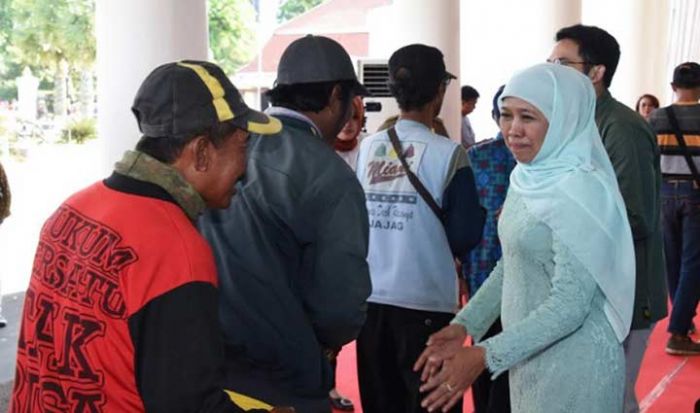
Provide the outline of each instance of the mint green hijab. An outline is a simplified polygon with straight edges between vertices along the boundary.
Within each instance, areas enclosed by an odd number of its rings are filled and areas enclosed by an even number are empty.
[[[554,236],[561,240],[592,275],[606,298],[604,311],[620,342],[628,335],[632,318],[635,289],[635,261],[632,237],[625,206],[619,190],[615,174],[602,142],[594,120],[596,97],[590,80],[574,69],[554,64],[538,64],[514,75],[507,84],[500,100],[500,105],[507,97],[517,97],[538,108],[548,120],[549,126],[542,147],[534,159],[528,163],[518,163],[510,177],[510,190],[522,196],[530,212],[543,221],[552,231]]]

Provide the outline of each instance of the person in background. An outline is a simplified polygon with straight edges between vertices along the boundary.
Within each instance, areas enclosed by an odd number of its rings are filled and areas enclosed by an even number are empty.
[[[634,297],[628,292],[634,289],[634,252],[631,232],[613,168],[604,148],[594,121],[595,93],[590,81],[578,71],[558,65],[543,63],[518,72],[507,83],[500,100],[500,128],[518,164],[511,173],[510,185],[499,223],[503,256],[477,293],[446,328],[431,336],[427,347],[415,365],[425,382],[420,391],[429,392],[422,405],[432,411],[449,409],[485,368],[495,377],[507,372],[509,376],[511,409],[515,412],[620,412],[623,404],[625,364],[622,342],[628,333],[632,317]],[[481,339],[498,315],[503,320],[503,331],[487,340]],[[476,346],[463,346],[467,333],[477,340]]]
[[[472,171],[464,149],[458,144],[431,131],[434,120],[441,109],[448,84],[455,77],[446,70],[441,50],[424,45],[414,44],[398,49],[389,58],[389,87],[401,111],[398,121],[389,129],[365,138],[361,144],[356,175],[365,190],[370,221],[370,248],[368,258],[373,289],[369,302],[367,319],[357,340],[358,377],[363,411],[367,413],[388,413],[425,412],[420,405],[420,375],[412,371],[413,364],[423,348],[428,337],[448,323],[457,309],[457,276],[453,258],[465,254],[478,243],[481,237],[485,215],[479,204]],[[456,406],[452,412],[461,411],[461,406]],[[408,175],[406,164],[413,175]]]
[[[359,152],[359,144],[366,135],[363,131],[366,122],[365,111],[362,96],[356,96],[352,103],[353,113],[351,117],[339,133],[334,142],[334,148],[336,152],[354,171],[356,167],[357,156]]]
[[[468,284],[469,295],[473,297],[487,278],[502,255],[501,247],[497,231],[498,217],[506,197],[510,175],[516,163],[503,138],[503,134],[499,131],[495,138],[479,142],[467,151],[475,176],[476,185],[481,205],[486,208],[487,216],[481,243],[462,259],[462,267],[463,275]],[[510,413],[510,403],[508,381],[508,375],[504,374],[493,380],[488,372],[483,372],[472,386],[472,395],[476,413]],[[505,86],[500,86],[493,99],[492,119],[498,124],[500,117],[499,99]],[[499,317],[485,334],[482,340],[487,339],[503,331]]]
[[[576,25],[560,29],[556,35],[556,42],[548,61],[573,68],[581,72],[590,79],[596,92],[596,122],[603,144],[615,170],[620,190],[626,206],[634,240],[636,265],[635,308],[630,334],[625,341],[626,371],[625,413],[637,413],[639,408],[635,392],[636,381],[650,335],[656,322],[667,316],[667,290],[664,273],[663,239],[661,224],[661,177],[659,148],[654,133],[641,116],[612,97],[609,91],[620,57],[620,48],[615,38],[603,29],[593,26]]]
[[[10,214],[11,198],[11,194],[8,179],[2,164],[0,162],[0,225]],[[2,276],[0,273],[0,328],[4,328],[7,324],[7,320],[2,313]]]
[[[337,154],[355,171],[356,167],[357,158],[359,151],[359,143],[365,136],[363,129],[366,123],[365,110],[362,96],[355,96],[352,102],[353,113],[351,117],[340,132],[334,142],[334,148]],[[331,405],[334,409],[341,411],[354,411],[354,405],[352,401],[339,393],[336,387],[337,379],[337,353],[330,360],[333,373],[333,387],[329,393]]]
[[[700,344],[690,338],[689,333],[695,333],[694,319],[700,295],[700,172],[700,92],[700,65],[695,62],[686,62],[675,67],[671,85],[677,99],[672,105],[655,111],[650,118],[650,125],[656,131],[658,143],[661,149],[661,168],[663,175],[662,197],[663,203],[663,233],[667,278],[672,307],[668,330],[670,336],[666,346],[666,352],[673,355],[693,356],[700,355]]]
[[[238,91],[219,67],[209,62],[182,61],[161,65],[148,75],[137,92],[132,108],[142,135],[135,149],[126,152],[111,176],[70,196],[43,225],[24,307],[10,412],[224,412],[250,411],[233,403],[223,387],[223,346],[217,312],[218,297],[215,262],[210,248],[193,223],[206,208],[226,208],[230,203],[235,183],[245,171],[245,150],[249,132],[273,133],[281,129],[280,121],[246,107]],[[292,412],[287,407],[274,412]]]
[[[473,130],[468,116],[475,109],[479,96],[480,96],[477,90],[470,86],[466,85],[461,87],[461,113],[462,117],[461,134],[461,142],[464,148],[467,149],[475,143],[476,139],[475,134]]]
[[[635,107],[635,111],[648,121],[652,112],[660,107],[659,100],[654,96],[650,94],[643,94],[637,101]]]
[[[237,195],[228,209],[205,214],[199,222],[200,229],[213,246],[218,266],[221,291],[219,303],[227,353],[227,382],[249,395],[281,405],[291,405],[301,412],[330,412],[329,393],[333,386],[331,362],[341,347],[355,339],[364,323],[371,286],[367,262],[368,218],[362,188],[352,170],[332,149],[337,136],[352,115],[352,102],[355,96],[367,96],[367,91],[358,81],[350,56],[338,42],[326,37],[309,35],[291,42],[280,58],[275,87],[267,92],[272,105],[266,112],[282,120],[283,129],[271,138],[253,134],[249,146],[249,161]]]

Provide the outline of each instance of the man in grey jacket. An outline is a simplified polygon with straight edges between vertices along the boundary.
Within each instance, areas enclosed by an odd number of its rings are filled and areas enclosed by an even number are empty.
[[[276,86],[268,94],[273,105],[267,112],[281,120],[284,129],[274,136],[250,135],[246,173],[229,208],[203,216],[199,227],[211,244],[217,260],[220,284],[220,313],[227,349],[227,384],[233,389],[275,405],[291,405],[301,412],[331,412],[327,394],[333,385],[329,361],[343,345],[356,338],[365,320],[366,300],[371,290],[367,263],[368,221],[364,193],[352,171],[334,152],[332,142],[351,115],[351,102],[354,96],[366,94],[366,90],[357,80],[351,60],[340,44],[328,38],[308,35],[290,44],[280,59]]]

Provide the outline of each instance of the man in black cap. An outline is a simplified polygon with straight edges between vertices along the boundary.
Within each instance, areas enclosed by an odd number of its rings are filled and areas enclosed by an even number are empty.
[[[249,132],[274,133],[280,129],[280,121],[248,108],[220,68],[208,62],[186,61],[159,66],[142,83],[132,108],[143,136],[133,151],[127,151],[111,176],[69,197],[43,225],[24,308],[18,351],[16,376],[10,412],[76,411],[95,412],[243,412],[223,390],[223,350],[218,316],[215,261],[205,240],[198,234],[193,222],[206,207],[224,208],[229,205],[235,183],[245,169],[245,147]]]
[[[455,269],[455,257],[463,256],[481,240],[485,214],[479,203],[472,171],[465,151],[461,145],[438,135],[431,130],[434,120],[440,111],[449,82],[456,77],[446,71],[442,53],[436,48],[415,43],[395,51],[389,59],[390,89],[400,108],[400,116],[395,126],[362,140],[357,163],[357,176],[365,191],[370,219],[370,251],[368,255],[373,291],[369,299],[368,318],[357,341],[358,374],[363,411],[369,413],[422,412],[420,391],[421,377],[413,368],[430,335],[447,326],[458,308],[458,276]],[[461,398],[451,412],[461,411]]]
[[[340,44],[328,38],[308,35],[291,43],[280,59],[276,84],[268,93],[273,106],[266,112],[282,120],[283,130],[271,139],[252,134],[249,145],[249,162],[237,196],[227,210],[207,213],[200,222],[200,229],[213,246],[218,265],[221,293],[220,314],[225,333],[228,381],[232,387],[274,404],[292,405],[302,412],[330,411],[328,393],[332,386],[332,372],[329,361],[341,346],[355,339],[364,321],[370,285],[367,263],[368,221],[363,192],[352,171],[334,152],[333,141],[351,115],[351,100],[367,91],[358,83],[351,60]]]
[[[700,343],[691,339],[689,335],[697,332],[693,321],[700,296],[700,106],[700,65],[695,62],[685,62],[675,68],[671,85],[676,97],[674,104],[654,111],[650,118],[650,123],[656,134],[661,153],[661,170],[663,174],[662,195],[662,217],[664,246],[666,261],[666,272],[672,306],[668,331],[671,335],[666,346],[666,353],[683,356],[700,355]]]

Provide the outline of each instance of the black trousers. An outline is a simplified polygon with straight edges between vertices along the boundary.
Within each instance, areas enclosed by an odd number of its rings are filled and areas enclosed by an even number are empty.
[[[357,353],[358,375],[362,408],[365,413],[422,413],[428,411],[420,407],[420,403],[427,394],[420,394],[419,389],[421,384],[420,373],[413,373],[413,365],[425,348],[428,337],[448,324],[455,315],[448,313],[430,312],[414,310],[379,304],[369,303],[366,322],[357,340]],[[449,413],[462,413],[462,399]]]
[[[486,369],[477,379],[472,386],[472,395],[475,409],[475,413],[510,413],[509,381],[507,372],[502,373],[499,377],[492,381],[490,372]],[[496,335],[502,331],[502,328],[499,317],[494,323],[481,340],[489,338]]]

